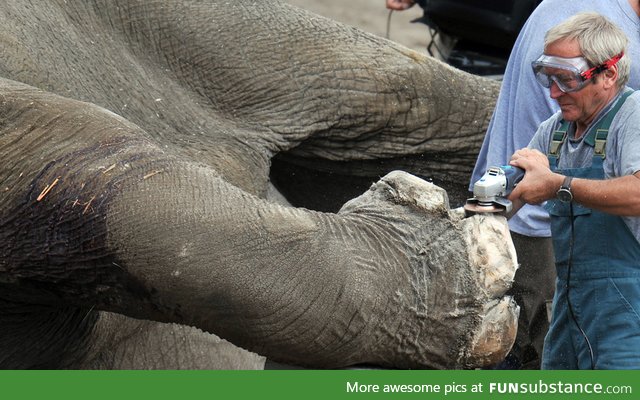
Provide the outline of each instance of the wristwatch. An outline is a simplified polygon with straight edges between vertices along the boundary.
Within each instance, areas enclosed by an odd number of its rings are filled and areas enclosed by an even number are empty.
[[[573,199],[573,195],[571,191],[571,182],[573,178],[574,177],[568,176],[566,176],[560,188],[557,192],[556,194],[556,198],[561,201],[567,203],[572,201]]]

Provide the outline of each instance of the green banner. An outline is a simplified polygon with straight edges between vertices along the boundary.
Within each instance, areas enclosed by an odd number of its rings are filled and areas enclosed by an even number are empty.
[[[174,400],[191,399],[359,399],[568,399],[640,399],[640,371],[400,371],[392,370],[286,371],[8,371],[0,372],[0,381],[3,399],[60,399],[71,400],[170,399]]]

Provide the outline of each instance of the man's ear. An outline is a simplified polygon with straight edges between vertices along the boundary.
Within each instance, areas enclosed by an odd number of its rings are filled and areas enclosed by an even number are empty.
[[[608,88],[616,86],[618,78],[618,66],[616,65],[611,66],[611,67],[604,71],[600,74],[604,83],[604,88]]]

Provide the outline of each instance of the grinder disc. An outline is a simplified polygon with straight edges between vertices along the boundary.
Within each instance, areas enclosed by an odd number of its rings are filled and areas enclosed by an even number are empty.
[[[484,205],[477,203],[467,203],[463,206],[465,210],[473,213],[497,213],[504,212],[506,208],[494,204]]]

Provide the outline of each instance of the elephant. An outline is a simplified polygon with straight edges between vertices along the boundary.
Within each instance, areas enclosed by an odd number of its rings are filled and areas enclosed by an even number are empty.
[[[505,355],[514,341],[518,307],[506,293],[518,264],[504,217],[493,215],[464,215],[458,208],[500,86],[385,40],[278,1],[108,0],[12,0],[0,8],[0,326],[0,368],[19,369],[261,369],[273,362],[293,367],[332,368],[367,365],[385,368],[476,368],[497,362]]]

